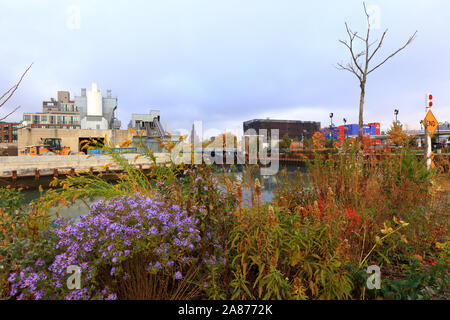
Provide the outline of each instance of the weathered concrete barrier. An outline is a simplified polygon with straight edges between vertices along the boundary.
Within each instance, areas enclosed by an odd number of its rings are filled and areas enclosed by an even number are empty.
[[[0,157],[0,177],[11,177],[15,175],[18,177],[22,176],[49,175],[53,175],[55,171],[59,173],[70,172],[77,172],[91,170],[99,170],[104,171],[107,164],[112,163],[109,170],[120,170],[121,168],[115,165],[111,156],[105,155],[95,155],[91,156],[83,155],[53,155],[49,156],[16,156]],[[122,154],[130,163],[145,169],[151,166],[150,160],[142,156],[135,159],[137,154]],[[162,164],[167,163],[170,159],[170,154],[166,153],[155,153],[156,160],[158,164]]]

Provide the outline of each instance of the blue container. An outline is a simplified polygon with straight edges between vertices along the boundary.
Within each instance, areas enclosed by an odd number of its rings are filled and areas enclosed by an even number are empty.
[[[113,148],[112,150],[118,153],[121,153],[125,151],[128,153],[137,153],[137,148]],[[92,155],[105,154],[106,152],[100,149],[89,149],[87,152],[88,155]]]
[[[92,155],[100,154],[101,149],[100,151],[100,149],[89,149],[88,151],[87,149],[87,154],[89,155],[93,154]]]
[[[370,135],[371,133],[371,127],[368,125],[363,125],[363,135]]]
[[[358,124],[352,124],[348,125],[348,135],[351,136],[358,135],[358,132],[359,128]]]
[[[321,128],[320,131],[320,132],[325,138],[329,138],[330,128],[328,127],[323,127],[325,128]]]

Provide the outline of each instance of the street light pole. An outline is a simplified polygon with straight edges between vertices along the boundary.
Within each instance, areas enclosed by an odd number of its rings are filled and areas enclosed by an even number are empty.
[[[346,118],[343,118],[344,126],[344,133],[345,141],[347,139],[346,126],[346,122],[347,122]]]
[[[396,124],[398,124],[397,116],[399,112],[399,110],[397,109],[394,110],[395,120]]]
[[[330,134],[329,132],[330,137],[330,141],[332,141],[332,130],[333,122],[332,124],[333,113],[331,113],[329,114],[330,120]]]

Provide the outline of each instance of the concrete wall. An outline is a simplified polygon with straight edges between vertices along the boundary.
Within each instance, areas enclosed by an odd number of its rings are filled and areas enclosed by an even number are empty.
[[[62,156],[55,155],[51,156],[22,156],[0,157],[0,177],[10,177],[12,174],[12,170],[16,170],[18,176],[34,175],[36,169],[40,170],[40,175],[52,174],[54,169],[58,169],[62,174],[61,170],[69,171],[72,167],[77,171],[85,171],[92,167],[95,170],[105,170],[103,166],[112,162],[112,158],[107,155],[97,155],[89,157],[85,155],[74,155]],[[139,157],[134,161],[136,154],[124,154],[130,163],[137,165],[141,164],[144,170],[150,165],[150,161],[144,157]],[[157,163],[164,163],[168,161],[170,156],[168,153],[159,153],[155,155],[157,159]],[[109,169],[113,170],[118,167],[111,165]]]
[[[87,138],[91,137],[96,138],[103,138],[106,136],[107,141],[111,141],[116,145],[126,139],[131,139],[132,137],[131,133],[127,130],[117,130],[112,133],[112,130],[91,130],[69,129],[57,129],[23,128],[18,130],[18,149],[20,153],[27,146],[41,144],[41,138],[61,138],[61,146],[65,146],[70,147],[71,151],[79,152],[79,138]]]

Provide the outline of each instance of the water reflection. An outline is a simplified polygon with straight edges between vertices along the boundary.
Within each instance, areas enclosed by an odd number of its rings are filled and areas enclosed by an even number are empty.
[[[251,177],[253,184],[256,178],[258,178],[261,185],[261,199],[263,203],[269,202],[273,199],[276,188],[281,179],[281,170],[277,175],[263,176],[260,174],[260,170],[252,170],[249,172],[240,168],[235,167],[232,169],[218,170],[214,173],[219,177],[228,177],[230,180],[240,182],[244,187]],[[54,216],[58,215],[67,218],[75,218],[89,214],[89,206],[94,203],[102,199],[101,197],[95,197],[87,200],[76,199],[74,203],[69,207],[62,206],[58,212],[56,206],[50,209],[50,214]],[[287,180],[298,179],[297,172],[299,171],[304,175],[306,171],[305,168],[301,168],[289,166],[285,167]],[[40,194],[38,190],[23,190],[25,204],[39,198]],[[251,193],[249,189],[243,188],[243,201],[246,206],[251,206]]]

